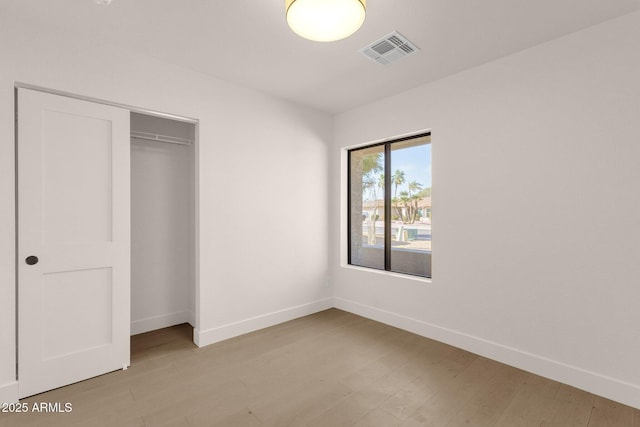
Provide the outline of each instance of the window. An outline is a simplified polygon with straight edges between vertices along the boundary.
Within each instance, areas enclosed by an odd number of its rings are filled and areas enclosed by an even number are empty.
[[[348,263],[354,265],[427,277],[431,277],[431,143],[430,133],[355,149],[348,151],[348,183],[349,187],[348,214],[349,244]]]

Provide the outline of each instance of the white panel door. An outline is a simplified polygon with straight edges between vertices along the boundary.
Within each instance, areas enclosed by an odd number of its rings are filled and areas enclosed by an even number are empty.
[[[26,89],[18,89],[18,261],[18,377],[20,398],[28,396],[129,366],[130,294],[130,185],[129,110]]]

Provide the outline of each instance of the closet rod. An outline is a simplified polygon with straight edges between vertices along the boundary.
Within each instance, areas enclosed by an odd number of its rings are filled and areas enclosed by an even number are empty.
[[[158,142],[169,143],[188,146],[192,145],[193,141],[189,139],[182,138],[156,134],[138,131],[131,131],[131,138],[141,139],[153,141]]]

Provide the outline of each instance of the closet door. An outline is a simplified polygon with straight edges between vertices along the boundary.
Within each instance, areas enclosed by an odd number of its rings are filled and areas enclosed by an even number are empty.
[[[17,145],[18,197],[18,378],[20,397],[25,397],[129,366],[130,290],[130,221],[129,110],[25,89],[18,89],[18,141]]]

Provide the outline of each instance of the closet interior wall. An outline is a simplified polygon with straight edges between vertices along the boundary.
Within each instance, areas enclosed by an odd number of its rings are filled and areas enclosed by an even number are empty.
[[[195,263],[195,195],[194,152],[195,124],[131,112],[131,335],[187,322],[194,326],[195,312]],[[187,145],[142,139],[134,135],[149,137],[153,135],[167,136],[177,141],[190,140],[191,144]]]

